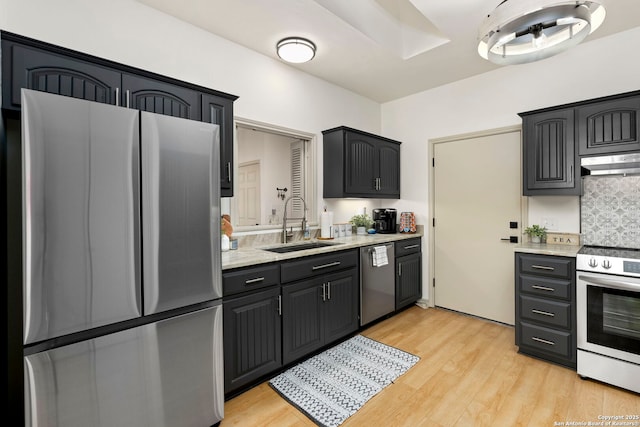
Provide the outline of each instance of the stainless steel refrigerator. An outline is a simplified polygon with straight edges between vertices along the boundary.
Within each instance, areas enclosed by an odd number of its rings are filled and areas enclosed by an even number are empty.
[[[211,426],[223,419],[223,373],[219,188],[219,126],[23,89],[22,98],[23,180],[23,333],[26,426]]]

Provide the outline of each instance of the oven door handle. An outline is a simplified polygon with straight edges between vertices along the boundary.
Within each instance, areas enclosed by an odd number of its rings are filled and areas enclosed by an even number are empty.
[[[631,291],[636,292],[640,291],[640,283],[637,283],[619,280],[613,280],[598,278],[591,276],[579,275],[578,279],[595,285],[623,290]]]

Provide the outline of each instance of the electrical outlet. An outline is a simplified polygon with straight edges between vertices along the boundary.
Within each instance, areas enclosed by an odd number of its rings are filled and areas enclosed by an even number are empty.
[[[542,224],[540,224],[548,230],[556,230],[557,228],[557,222],[556,218],[552,217],[542,217],[541,220]]]

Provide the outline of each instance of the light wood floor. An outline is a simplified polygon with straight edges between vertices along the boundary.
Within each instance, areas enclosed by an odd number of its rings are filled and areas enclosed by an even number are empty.
[[[615,415],[640,415],[640,395],[590,380],[581,380],[575,371],[519,354],[514,343],[514,328],[439,309],[422,309],[416,306],[363,331],[363,335],[420,356],[421,360],[405,374],[369,401],[341,426],[553,426],[568,422],[599,422],[598,416]],[[266,382],[225,403],[225,417],[220,426],[315,426],[313,422],[279,396]]]

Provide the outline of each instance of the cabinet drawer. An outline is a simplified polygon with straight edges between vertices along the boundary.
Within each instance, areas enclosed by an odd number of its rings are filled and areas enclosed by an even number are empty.
[[[279,284],[280,280],[280,266],[275,264],[251,268],[247,268],[233,271],[223,272],[223,296],[226,296],[248,291],[259,289]]]
[[[572,259],[555,256],[537,255],[528,255],[520,254],[519,259],[521,272],[525,273],[570,279],[573,272],[573,261]]]
[[[520,345],[526,346],[535,349],[566,358],[571,358],[573,353],[572,334],[567,331],[561,331],[531,324],[522,321],[520,324],[522,339]]]
[[[520,295],[521,312],[519,316],[523,319],[527,319],[557,327],[570,329],[573,322],[571,320],[571,304],[567,302],[561,302]]]
[[[395,242],[395,256],[397,257],[410,254],[412,253],[416,253],[421,251],[421,238],[413,238],[411,239],[403,240]]]
[[[555,298],[567,300],[571,300],[571,280],[561,280],[549,278],[524,275],[520,275],[520,291],[523,292],[538,295],[547,298]]]
[[[358,260],[358,254],[357,250],[351,250],[337,252],[325,255],[312,256],[293,261],[286,262],[281,265],[281,275],[282,283],[291,282],[321,274],[342,270],[346,268],[357,266]]]

